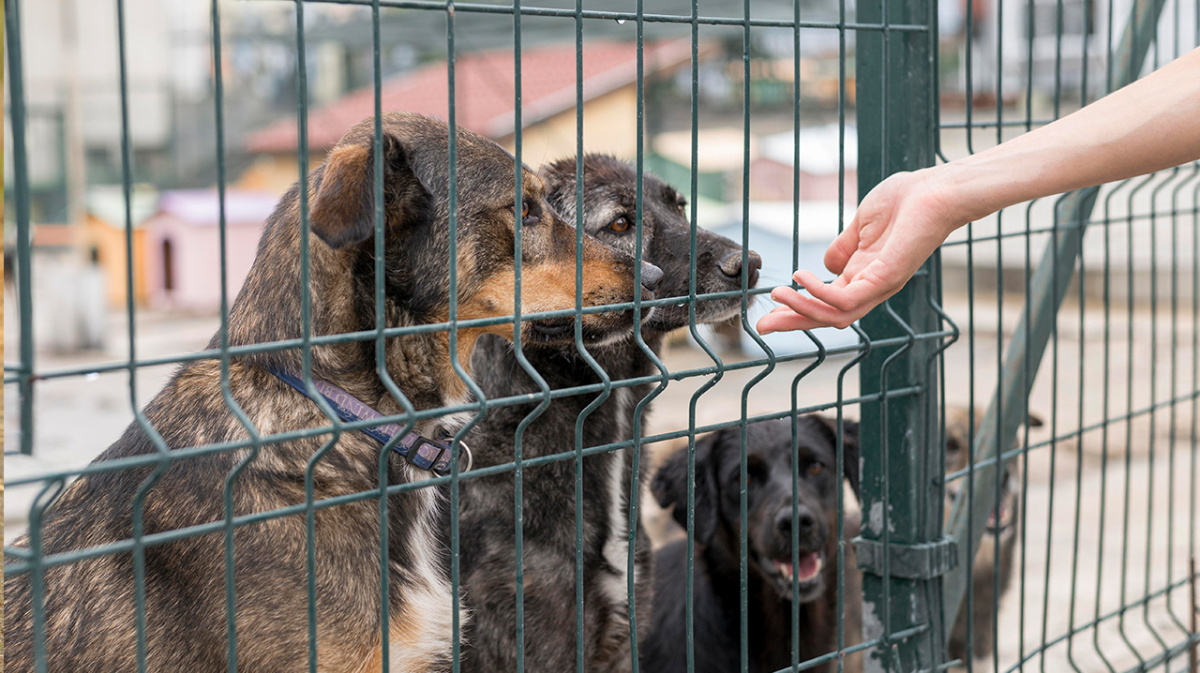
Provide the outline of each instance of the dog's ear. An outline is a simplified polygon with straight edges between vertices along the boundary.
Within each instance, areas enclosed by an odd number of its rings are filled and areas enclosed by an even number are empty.
[[[375,144],[373,138],[365,144],[350,144],[334,148],[325,161],[320,181],[313,196],[309,217],[312,231],[334,249],[363,242],[371,238],[374,231],[375,201]],[[393,181],[409,179],[415,180],[408,162],[406,152],[398,139],[386,133],[382,136],[385,196],[394,189]]]
[[[723,430],[696,439],[695,447],[695,481],[694,504],[695,540],[703,544],[710,542],[716,530],[719,495],[716,474],[716,457],[715,447]],[[673,507],[673,517],[681,527],[687,528],[688,450],[685,446],[673,454],[658,470],[651,482],[651,490],[659,505],[665,508]]]
[[[861,500],[860,449],[859,423],[855,421],[843,419],[843,464],[845,477],[849,482],[856,497]],[[836,420],[834,430],[836,434]]]
[[[843,418],[843,464],[844,476],[850,483],[852,489],[856,496],[861,498],[860,479],[860,453],[859,426],[858,422]],[[830,442],[836,452],[837,426],[836,418],[817,414],[811,416],[819,421],[821,425],[826,432]]]

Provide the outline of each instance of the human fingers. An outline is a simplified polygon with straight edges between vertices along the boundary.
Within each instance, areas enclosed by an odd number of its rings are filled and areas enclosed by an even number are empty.
[[[757,332],[762,335],[778,332],[815,329],[824,326],[805,316],[796,313],[784,306],[782,311],[774,311],[762,317],[756,325]]]
[[[847,281],[845,276],[840,276],[834,283],[826,284],[821,282],[810,272],[797,273],[798,279],[811,296],[823,303],[847,314],[861,315],[881,302],[893,293],[892,289],[879,283],[875,275],[869,272],[877,264],[873,263],[867,269]]]
[[[867,311],[857,314],[849,314],[814,298],[803,295],[787,287],[777,287],[772,291],[771,296],[775,301],[785,305],[795,313],[805,316],[814,321],[813,326],[831,326],[843,329]]]

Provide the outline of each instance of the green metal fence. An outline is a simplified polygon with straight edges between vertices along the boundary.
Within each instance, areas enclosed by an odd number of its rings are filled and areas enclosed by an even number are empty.
[[[227,606],[235,605],[234,532],[278,516],[305,517],[309,670],[317,671],[315,512],[371,498],[380,504],[382,639],[387,642],[387,496],[445,486],[451,518],[447,545],[454,606],[452,656],[458,670],[460,591],[459,484],[485,476],[511,473],[515,486],[516,555],[523,554],[523,485],[539,464],[574,460],[576,513],[576,638],[578,671],[592,670],[583,655],[583,462],[588,456],[630,450],[636,467],[669,441],[685,442],[693,456],[697,434],[730,427],[742,428],[741,478],[746,482],[746,423],[818,411],[862,421],[862,533],[852,565],[845,535],[848,503],[838,494],[838,607],[845,608],[845,578],[863,572],[863,624],[838,619],[837,648],[816,659],[798,660],[799,629],[792,629],[792,670],[846,667],[848,654],[864,652],[866,670],[931,671],[963,666],[969,670],[1184,671],[1198,638],[1188,591],[1197,544],[1197,398],[1200,388],[1200,167],[1192,166],[1006,210],[948,243],[903,291],[852,328],[854,344],[828,347],[814,334],[812,350],[778,355],[748,326],[748,313],[769,287],[722,294],[699,294],[693,269],[689,296],[631,302],[633,306],[687,304],[692,338],[712,363],[675,368],[637,338],[660,374],[633,380],[609,380],[581,338],[582,267],[576,273],[576,310],[460,321],[453,301],[446,324],[386,329],[383,278],[384,202],[375,200],[375,330],[335,335],[311,334],[311,298],[305,289],[299,340],[230,347],[227,286],[222,279],[218,347],[192,354],[141,356],[134,292],[133,162],[127,73],[128,17],[124,0],[115,0],[127,265],[127,357],[118,361],[46,369],[35,353],[33,253],[27,121],[22,43],[38,37],[23,30],[20,0],[5,0],[8,104],[16,244],[12,291],[20,325],[5,365],[9,422],[20,429],[5,457],[38,456],[39,386],[127,374],[130,410],[156,449],[152,454],[78,467],[41,469],[6,481],[6,496],[30,492],[28,540],[5,546],[5,576],[27,575],[32,592],[31,620],[38,671],[46,670],[44,572],[103,555],[132,553],[139,671],[146,668],[146,550],[175,540],[221,533]],[[417,0],[295,0],[295,54],[307,54],[305,13],[318,4],[356,5],[371,18],[376,119],[381,111],[382,47],[392,41],[430,41],[428,16],[443,22],[447,77],[454,92],[457,25],[467,17],[503,19],[515,59],[514,155],[522,156],[522,25],[535,17],[574,32],[576,153],[584,154],[583,52],[588,36],[621,25],[637,44],[638,257],[641,250],[642,173],[647,150],[644,44],[647,33],[690,36],[691,184],[683,186],[693,224],[698,215],[701,38],[710,31],[740,32],[744,193],[751,191],[752,46],[763,31],[789,31],[794,48],[794,133],[804,127],[801,48],[806,39],[836,36],[839,205],[845,201],[847,118],[857,120],[859,195],[893,172],[929,166],[1052,121],[1200,43],[1200,4],[1188,0],[964,2],[960,41],[939,28],[939,5],[932,0],[840,0],[824,13],[802,2],[733,8],[698,0],[585,8],[583,3],[464,3]],[[406,413],[377,420],[411,428],[419,420],[463,412],[471,418],[455,437],[451,475],[391,485],[382,449],[378,489],[335,499],[314,498],[314,471],[341,434],[371,424],[342,422],[325,405],[330,425],[291,433],[262,434],[239,407],[226,381],[222,398],[247,431],[247,440],[185,449],[168,445],[139,410],[139,369],[205,360],[218,362],[224,377],[237,356],[299,348],[310,387],[313,346],[349,342],[376,343],[377,373]],[[459,329],[553,317],[576,318],[576,347],[604,383],[551,390],[522,355],[520,364],[541,387],[540,403],[517,431],[512,461],[465,472],[458,468],[462,439],[488,410],[531,401],[525,396],[488,400],[456,362],[452,363],[478,401],[452,408],[417,411],[390,377],[383,358],[385,341],[420,331],[444,331],[455,349]],[[132,502],[133,527],[122,541],[55,554],[43,554],[40,521],[63,489],[80,475],[153,468]],[[224,519],[185,529],[147,532],[143,520],[143,500],[174,462],[223,451],[244,456],[224,482]],[[993,603],[990,634],[972,628],[977,586],[971,566],[1003,488],[1001,465],[1017,465],[1020,549],[1010,592]],[[333,437],[312,456],[304,473],[305,503],[266,513],[235,516],[232,493],[242,470],[273,444],[330,433]],[[524,458],[525,428],[555,401],[575,394],[596,398],[578,419],[575,445],[557,455]],[[740,294],[745,333],[758,349],[751,357],[723,359],[696,323],[697,304]],[[617,389],[654,385],[633,411],[633,439],[603,446],[585,446],[581,429],[587,416]],[[221,14],[230,4],[212,0],[210,17],[221,245],[226,250],[226,149]],[[945,474],[946,405],[987,408],[981,422],[969,423],[967,468]],[[634,546],[643,511],[635,476],[628,528],[630,670],[638,670],[637,623],[650,618],[634,601]],[[740,668],[750,671],[747,518],[747,491],[741,490]],[[946,641],[960,612],[967,621],[967,652],[979,637],[996,641],[987,661],[949,660]],[[687,418],[656,419],[651,433],[644,412],[673,388],[689,391]],[[308,157],[307,58],[296,59],[298,157]],[[706,423],[698,410],[719,386],[738,386],[739,411]],[[524,670],[524,567],[517,563],[517,670]],[[801,264],[800,176],[795,172],[791,266]],[[302,286],[308,288],[308,193],[300,189]],[[412,35],[382,35],[381,16],[391,13],[412,22]],[[449,171],[451,227],[457,215],[458,171],[452,132]],[[382,194],[382,128],[375,123],[375,194]],[[237,659],[236,614],[227,609],[227,662]],[[751,208],[743,199],[740,243],[750,248]],[[516,222],[516,306],[520,307],[520,221]],[[1046,419],[1049,432],[1020,427],[1031,412]],[[959,485],[951,507],[943,496],[947,484]],[[456,99],[450,94],[448,124],[456,126]],[[791,399],[771,396],[780,378]],[[225,254],[212,273],[226,279]],[[459,280],[450,264],[450,296]],[[838,430],[838,468],[845,458]],[[957,59],[957,77],[944,72]]]

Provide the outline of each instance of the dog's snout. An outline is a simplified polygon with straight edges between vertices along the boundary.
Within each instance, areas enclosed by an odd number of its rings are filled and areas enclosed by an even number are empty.
[[[805,505],[799,505],[795,520],[797,534],[805,535],[811,532],[816,525],[816,518],[812,511]],[[793,511],[790,503],[778,511],[775,518],[775,528],[782,535],[790,535],[793,523]]]
[[[741,250],[733,250],[720,260],[718,267],[724,275],[732,279],[740,279],[744,265],[748,275],[748,285],[752,287],[757,284],[762,263],[760,255],[751,249],[743,258]]]
[[[641,283],[646,290],[653,292],[660,284],[664,276],[664,272],[657,266],[648,262],[642,262]]]

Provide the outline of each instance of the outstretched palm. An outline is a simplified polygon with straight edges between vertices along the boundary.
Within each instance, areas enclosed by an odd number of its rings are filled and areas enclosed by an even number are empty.
[[[852,222],[831,244],[823,260],[827,268],[838,275],[831,284],[823,284],[811,270],[797,270],[793,277],[812,296],[806,296],[786,286],[776,287],[770,295],[781,304],[756,324],[760,333],[811,329],[824,326],[846,327],[897,292],[955,228],[962,224],[947,209],[938,188],[922,173],[897,173],[881,183],[864,198]]]

